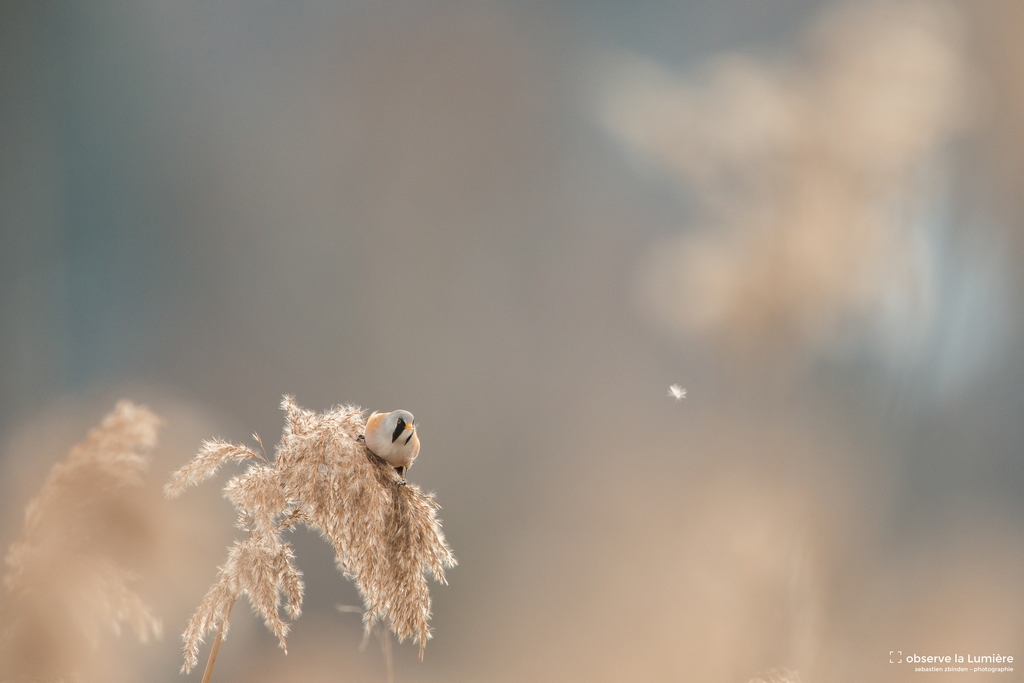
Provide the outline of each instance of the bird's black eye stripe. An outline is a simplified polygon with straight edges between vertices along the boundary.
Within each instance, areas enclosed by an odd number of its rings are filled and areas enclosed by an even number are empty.
[[[409,443],[413,435],[414,434],[410,432],[409,436],[406,439],[404,443],[406,446]]]
[[[394,443],[405,429],[406,422],[403,420],[405,419],[399,418],[393,435],[392,442]]]

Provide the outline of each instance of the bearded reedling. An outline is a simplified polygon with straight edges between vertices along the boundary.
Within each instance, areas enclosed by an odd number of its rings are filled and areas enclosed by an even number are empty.
[[[420,443],[416,433],[415,418],[409,411],[397,410],[387,413],[372,413],[367,421],[363,439],[370,452],[394,467],[404,482],[406,472],[418,455],[420,448]]]

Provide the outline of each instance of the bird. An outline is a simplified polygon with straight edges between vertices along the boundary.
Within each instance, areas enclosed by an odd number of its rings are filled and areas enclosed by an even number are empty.
[[[416,431],[414,415],[404,410],[397,410],[386,413],[373,412],[367,420],[362,438],[368,450],[394,467],[404,483],[407,471],[419,453],[420,443]]]

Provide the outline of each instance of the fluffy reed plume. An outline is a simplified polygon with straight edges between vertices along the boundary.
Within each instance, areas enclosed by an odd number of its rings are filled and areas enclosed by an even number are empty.
[[[142,599],[129,587],[134,576],[124,565],[151,540],[145,522],[141,477],[163,421],[144,407],[123,400],[63,461],[53,467],[38,496],[27,505],[22,536],[7,549],[3,610],[3,676],[8,680],[56,681],[76,677],[84,646],[97,644],[104,626],[119,634],[122,622],[129,624],[141,641],[160,634],[160,623]]]
[[[377,620],[388,622],[401,643],[408,636],[419,644],[421,659],[429,633],[430,602],[425,571],[444,584],[444,569],[456,563],[441,531],[433,495],[423,493],[415,485],[405,485],[392,467],[367,451],[359,439],[365,425],[360,408],[343,406],[321,414],[299,408],[291,397],[285,396],[281,404],[287,422],[273,462],[247,447],[219,441],[205,441],[194,459],[173,475],[164,492],[171,498],[212,476],[226,462],[250,461],[247,471],[229,480],[223,492],[238,510],[238,525],[249,533],[246,539],[235,542],[224,565],[184,632],[184,672],[196,665],[199,646],[206,634],[218,630],[214,652],[228,627],[231,606],[243,593],[285,649],[288,624],[280,617],[281,597],[285,598],[287,614],[292,619],[299,617],[303,590],[300,572],[294,567],[291,546],[282,540],[281,534],[299,522],[317,531],[334,546],[338,567],[357,584],[365,605],[364,623],[369,631]]]
[[[808,58],[788,64],[771,64],[741,55],[717,59],[701,71],[682,78],[641,59],[624,60],[602,111],[609,130],[639,157],[679,180],[695,196],[702,226],[655,246],[642,275],[642,301],[658,322],[676,332],[721,335],[750,342],[780,337],[827,348],[852,327],[884,350],[913,348],[934,319],[938,293],[931,235],[943,187],[936,181],[948,142],[967,122],[965,63],[956,12],[943,2],[908,1],[882,4],[855,4],[825,17],[808,38]]]

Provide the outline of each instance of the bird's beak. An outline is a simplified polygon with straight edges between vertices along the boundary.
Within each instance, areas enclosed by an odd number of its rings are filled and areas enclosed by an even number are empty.
[[[405,430],[413,429],[414,427],[415,426],[411,423],[407,423],[405,427]]]

